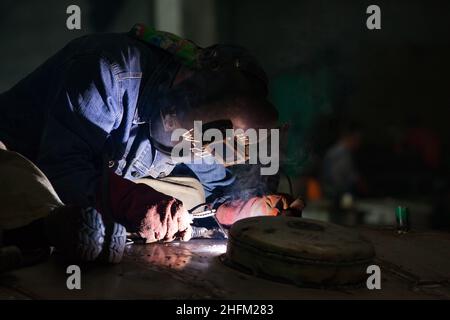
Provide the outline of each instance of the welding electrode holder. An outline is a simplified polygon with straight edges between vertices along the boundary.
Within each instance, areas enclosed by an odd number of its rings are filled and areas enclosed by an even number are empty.
[[[202,219],[210,217],[213,218],[218,228],[214,228],[221,234],[221,238],[227,239],[228,235],[227,233],[217,218],[216,215],[217,210],[213,208],[197,212],[195,210],[203,206],[209,205],[207,203],[203,203],[191,208],[188,212],[192,220],[198,219]],[[192,227],[192,238],[213,238],[211,231],[206,228],[200,227]]]
[[[192,220],[205,218],[215,216],[216,212],[216,210],[214,209],[210,209],[206,210],[198,212],[193,212],[193,210],[188,210],[190,217],[191,215]]]

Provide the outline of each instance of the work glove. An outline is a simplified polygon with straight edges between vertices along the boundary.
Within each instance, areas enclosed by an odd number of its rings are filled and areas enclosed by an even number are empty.
[[[177,238],[187,242],[191,237],[192,232],[190,216],[180,200],[157,191],[144,184],[137,184],[121,177],[110,171],[109,176],[109,206],[111,214],[115,220],[125,226],[128,232],[136,233],[141,237],[145,239],[147,243],[158,241],[171,241]],[[104,209],[100,200],[99,206],[102,213]]]
[[[239,220],[246,218],[258,216],[276,216],[280,215],[301,216],[301,212],[305,205],[303,201],[298,198],[294,200],[289,196],[284,194],[275,194],[258,197],[254,197],[248,200],[236,200],[225,203],[218,207],[216,214],[216,216],[219,222],[224,225],[229,226]]]

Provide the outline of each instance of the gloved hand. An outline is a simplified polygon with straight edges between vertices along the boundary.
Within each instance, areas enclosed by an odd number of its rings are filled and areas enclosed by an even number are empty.
[[[115,220],[125,226],[128,232],[135,232],[149,243],[161,240],[166,241],[171,241],[178,237],[184,241],[188,241],[191,237],[192,230],[190,225],[191,219],[187,211],[180,200],[159,192],[144,184],[137,184],[121,177],[110,171],[109,182],[110,191],[109,193],[111,213]],[[101,201],[98,206],[100,212],[102,212]]]
[[[180,200],[164,195],[164,198],[158,199],[158,203],[152,206],[147,206],[147,211],[144,218],[140,223],[139,230],[136,232],[143,238],[145,238],[147,243],[163,240],[168,242],[174,240],[177,236],[183,241],[188,241],[191,237],[192,233],[192,229],[190,225],[191,219],[187,211]]]
[[[235,222],[242,219],[257,216],[271,216],[286,215],[301,216],[301,212],[305,205],[300,198],[293,200],[288,195],[280,194],[275,194],[259,197],[254,197],[246,201],[242,200],[236,200],[224,203],[217,209],[216,216],[219,222],[224,225],[231,225]]]

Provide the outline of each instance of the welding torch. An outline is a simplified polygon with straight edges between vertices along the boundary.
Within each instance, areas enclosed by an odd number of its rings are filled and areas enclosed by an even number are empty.
[[[216,209],[209,209],[197,212],[195,212],[195,209],[190,209],[192,210],[188,210],[189,215],[190,215],[192,220],[205,218],[213,216],[215,216],[216,212]]]
[[[227,233],[218,220],[215,215],[216,213],[216,209],[208,209],[201,211],[196,212],[195,210],[199,207],[206,204],[201,204],[187,211],[190,215],[192,220],[205,218],[212,217],[215,221],[223,237],[227,240],[228,236]],[[214,232],[203,227],[192,227],[192,238],[214,238]]]

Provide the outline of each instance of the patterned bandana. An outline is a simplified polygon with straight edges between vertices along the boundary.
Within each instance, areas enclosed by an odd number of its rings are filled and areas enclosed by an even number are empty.
[[[177,57],[182,64],[190,68],[199,68],[199,57],[202,49],[194,43],[190,41],[168,32],[160,31],[154,29],[146,26],[143,24],[139,23],[134,25],[129,34],[140,40],[165,50]]]

